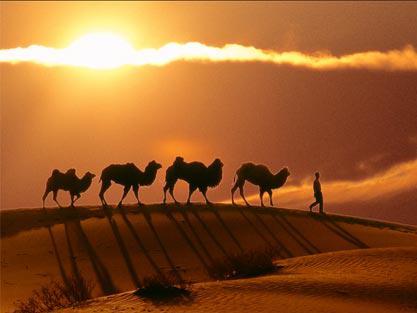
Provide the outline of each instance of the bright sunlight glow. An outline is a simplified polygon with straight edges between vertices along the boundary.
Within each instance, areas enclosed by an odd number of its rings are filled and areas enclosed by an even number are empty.
[[[83,66],[99,69],[109,69],[118,67],[129,63],[133,56],[135,51],[131,44],[122,37],[113,33],[103,32],[101,33],[91,33],[83,36],[72,43],[67,49],[67,56],[70,60],[68,62],[74,65]]]

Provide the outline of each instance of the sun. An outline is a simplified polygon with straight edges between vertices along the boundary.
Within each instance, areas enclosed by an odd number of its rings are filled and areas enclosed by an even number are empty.
[[[83,66],[96,69],[113,69],[130,63],[135,54],[135,50],[129,42],[121,36],[110,32],[98,32],[87,34],[72,42],[69,47],[64,50],[69,63],[78,66]]]

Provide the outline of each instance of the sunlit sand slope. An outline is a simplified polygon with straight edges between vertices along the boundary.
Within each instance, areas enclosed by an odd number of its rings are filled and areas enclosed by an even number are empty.
[[[111,216],[106,216],[101,208],[49,209],[44,213],[42,209],[13,210],[1,211],[1,312],[7,312],[13,308],[13,302],[28,297],[33,290],[53,279],[61,280],[79,273],[95,283],[94,296],[100,296],[134,289],[144,277],[160,272],[166,273],[177,271],[184,279],[195,282],[208,281],[207,268],[214,260],[231,254],[253,249],[277,248],[282,259],[335,251],[372,248],[417,246],[417,232],[415,227],[341,216],[320,216],[301,211],[271,208],[220,206],[208,207],[204,205],[186,206],[174,206],[150,205],[139,210],[135,207],[126,207],[123,213],[115,210]]]
[[[250,279],[245,279],[222,282],[199,283],[193,286],[192,296],[181,303],[158,304],[140,299],[131,292],[93,300],[78,308],[64,310],[64,312],[147,312],[264,312],[318,312],[350,312],[417,312],[417,248],[410,248],[384,248],[335,252],[295,258],[277,262],[284,265],[283,269],[271,275]]]

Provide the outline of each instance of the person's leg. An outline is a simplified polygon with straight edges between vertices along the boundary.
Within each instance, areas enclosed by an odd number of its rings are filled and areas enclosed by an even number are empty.
[[[319,198],[319,206],[320,204],[319,208],[319,212],[322,213],[324,213],[324,209],[323,208],[324,204],[323,202],[323,198],[322,193]]]
[[[320,203],[317,201],[313,202],[311,205],[310,203],[309,209],[310,207],[310,212],[312,212],[312,208],[316,206],[316,205]]]

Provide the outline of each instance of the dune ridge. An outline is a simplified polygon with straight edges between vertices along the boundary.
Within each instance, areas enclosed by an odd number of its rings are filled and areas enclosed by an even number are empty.
[[[65,281],[66,277],[81,275],[95,283],[94,297],[105,296],[121,298],[110,294],[136,289],[145,277],[159,272],[177,275],[189,281],[198,283],[212,280],[207,273],[209,265],[215,260],[227,257],[231,253],[269,248],[278,248],[280,262],[286,266],[283,271],[300,278],[305,272],[312,277],[322,277],[316,288],[313,283],[300,287],[305,294],[307,289],[324,288],[325,295],[335,287],[330,284],[344,275],[333,267],[362,268],[355,258],[360,256],[345,254],[343,261],[335,255],[336,261],[331,261],[336,251],[370,251],[374,248],[385,248],[417,247],[417,228],[412,226],[329,214],[324,216],[303,211],[284,209],[217,205],[213,207],[197,204],[192,206],[152,205],[144,207],[127,206],[108,215],[99,207],[81,207],[74,209],[48,209],[45,215],[42,209],[10,210],[1,212],[2,269],[1,284],[1,312],[10,312],[14,301],[28,297],[33,290],[53,279]],[[400,261],[393,251],[384,255],[383,263],[371,262],[374,266],[386,266],[390,257],[396,265]],[[295,285],[295,292],[288,294],[285,288],[279,287],[274,297],[279,293],[290,297],[300,293]],[[351,283],[359,289],[365,288],[357,281]],[[321,267],[333,275],[327,276],[320,272]],[[366,271],[360,276],[367,281]],[[248,286],[245,279],[243,294]],[[311,260],[306,256],[317,256]],[[407,282],[402,278],[400,285]],[[358,296],[358,301],[366,301]],[[225,287],[232,282],[225,282]]]

